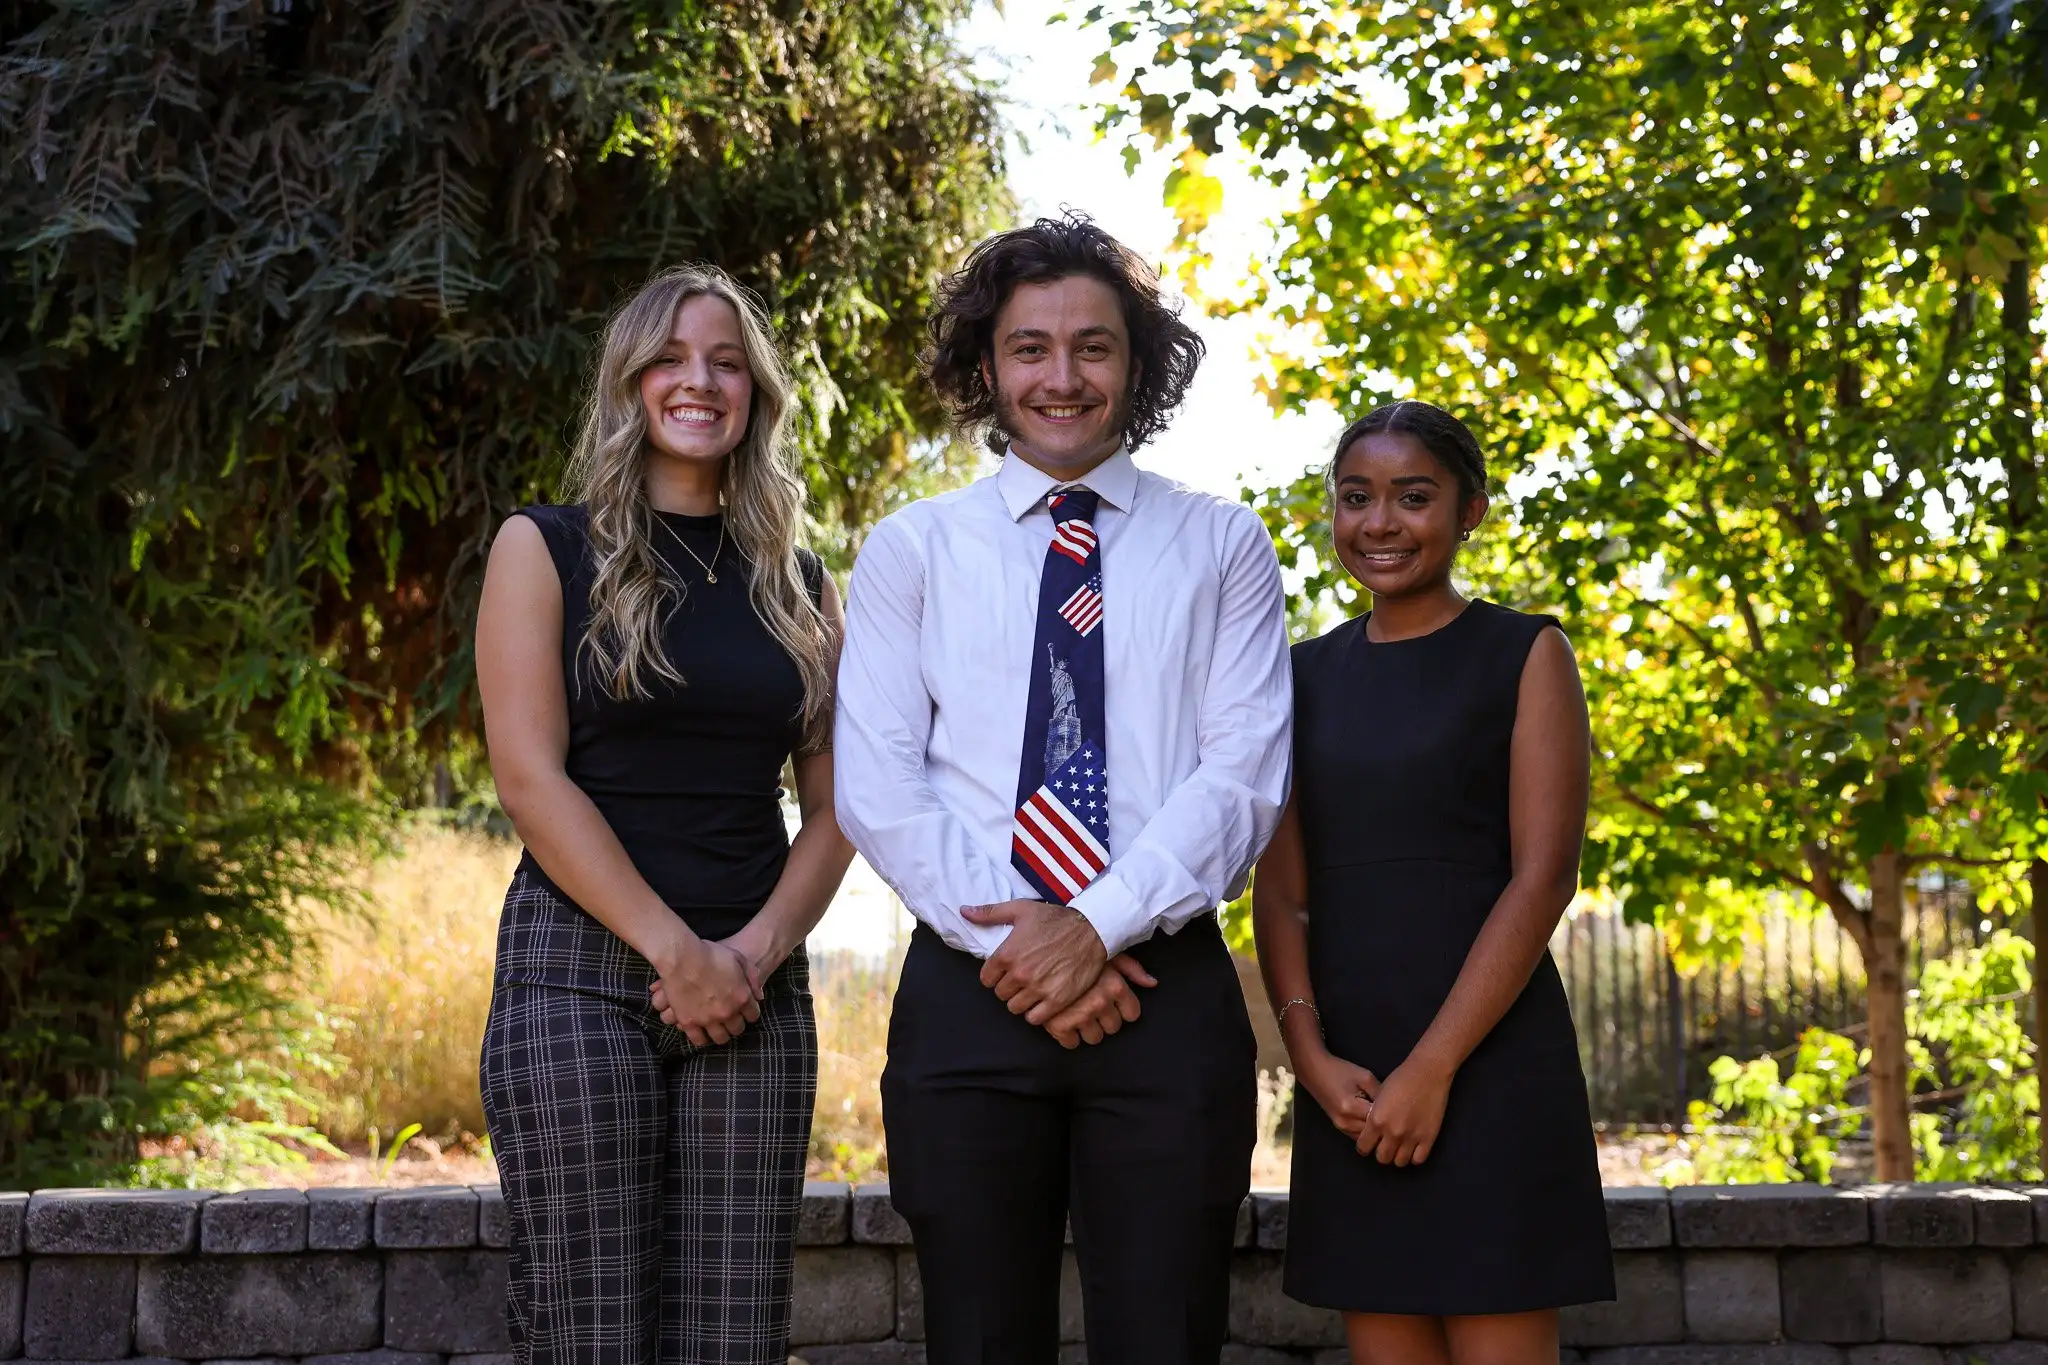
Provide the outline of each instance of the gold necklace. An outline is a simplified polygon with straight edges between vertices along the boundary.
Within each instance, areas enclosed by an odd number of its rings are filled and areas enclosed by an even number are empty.
[[[715,585],[718,581],[714,568],[721,554],[725,535],[725,525],[721,515],[718,539],[709,563],[697,556],[671,525],[657,513],[656,520],[668,533],[670,537],[704,571],[707,584]]]

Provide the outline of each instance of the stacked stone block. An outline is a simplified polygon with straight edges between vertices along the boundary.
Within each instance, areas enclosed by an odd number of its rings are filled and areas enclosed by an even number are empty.
[[[497,1365],[510,1359],[504,1319],[506,1212],[495,1186],[427,1189],[211,1192],[66,1190],[0,1195],[0,1361],[308,1362],[312,1365]],[[1607,1207],[1621,1293],[1618,1302],[1566,1310],[1561,1325],[1569,1365],[2048,1365],[2048,1190],[1914,1186],[1838,1190],[1796,1186],[1609,1190]],[[924,1303],[908,1232],[883,1186],[809,1185],[800,1216],[793,1349],[804,1365],[923,1365]],[[1286,1195],[1260,1191],[1240,1211],[1226,1365],[1336,1365],[1345,1360],[1338,1316],[1291,1302],[1279,1290],[1289,1222]],[[1078,1275],[1070,1250],[1063,1270],[1063,1365],[1084,1360]]]

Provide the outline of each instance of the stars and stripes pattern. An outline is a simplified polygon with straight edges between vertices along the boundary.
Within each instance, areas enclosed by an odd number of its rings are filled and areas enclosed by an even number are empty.
[[[1077,484],[1052,490],[1045,500],[1053,523],[1040,581],[1032,665],[1012,831],[1011,864],[1045,901],[1069,903],[1103,873],[1110,863],[1106,737],[1103,554],[1093,520],[1102,505],[1098,493]]]
[[[1064,556],[1078,564],[1086,565],[1096,548],[1098,542],[1096,532],[1089,521],[1078,518],[1057,523],[1050,550]]]
[[[1069,901],[1091,883],[1108,865],[1107,777],[1101,753],[1093,743],[1085,743],[1019,808],[1013,827],[1013,854],[1063,901]]]
[[[1058,609],[1060,616],[1085,638],[1100,625],[1103,615],[1102,579],[1099,572],[1077,589]]]

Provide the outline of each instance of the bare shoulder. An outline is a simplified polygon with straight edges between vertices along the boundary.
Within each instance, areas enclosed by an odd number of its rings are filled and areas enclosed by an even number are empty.
[[[494,562],[501,556],[523,557],[533,555],[547,556],[548,550],[544,536],[537,522],[529,515],[514,513],[502,523],[493,542],[491,557]]]
[[[484,582],[485,606],[494,600],[508,598],[525,605],[561,604],[562,592],[554,558],[543,531],[531,516],[514,514],[500,526],[489,553]]]
[[[1578,675],[1575,652],[1564,629],[1555,622],[1547,622],[1546,627],[1538,631],[1531,645],[1529,658],[1524,668],[1525,676],[1532,671],[1553,676],[1568,675],[1575,679]]]
[[[1553,621],[1537,633],[1523,666],[1519,689],[1522,708],[1564,709],[1583,715],[1586,707],[1582,682],[1574,651],[1563,629]]]

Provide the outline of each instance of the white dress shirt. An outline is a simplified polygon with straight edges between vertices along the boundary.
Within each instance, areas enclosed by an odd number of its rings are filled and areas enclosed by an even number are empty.
[[[1040,896],[1011,863],[1011,842],[1043,567],[1054,524],[1044,500],[1057,481],[1012,455],[992,477],[895,512],[871,531],[852,573],[836,703],[835,802],[840,827],[909,909],[953,947],[985,958],[1000,946],[1009,928],[972,925],[962,909]],[[1291,684],[1279,567],[1265,529],[1251,510],[1140,470],[1122,450],[1077,482],[1097,493],[1103,580],[1110,866],[1072,901],[1112,954],[1184,923],[1241,892],[1249,869],[1272,835],[1287,790],[1291,755]]]

